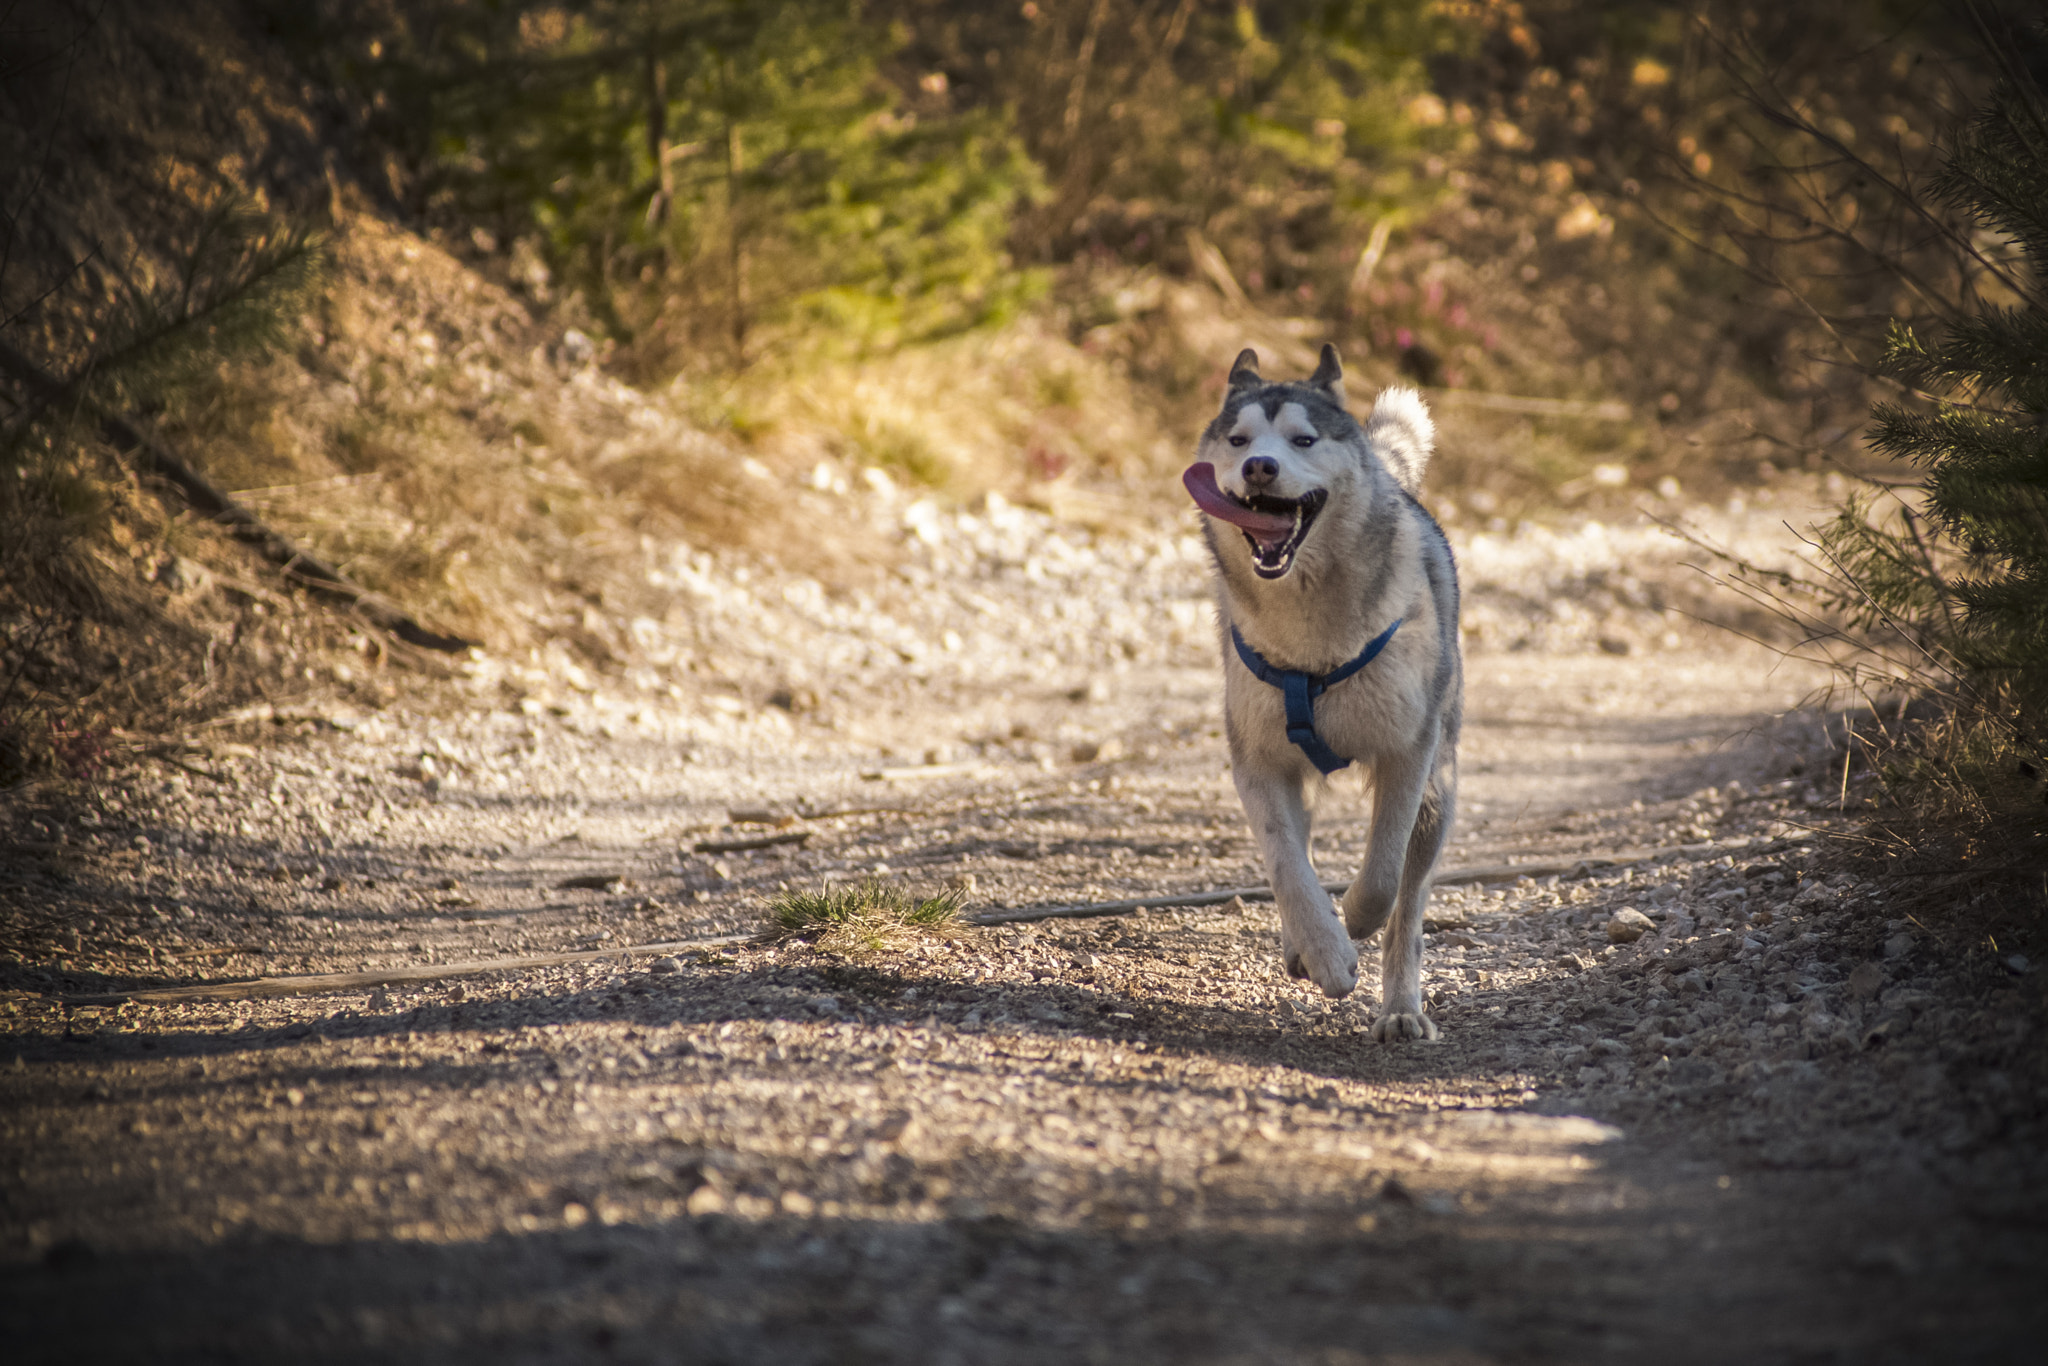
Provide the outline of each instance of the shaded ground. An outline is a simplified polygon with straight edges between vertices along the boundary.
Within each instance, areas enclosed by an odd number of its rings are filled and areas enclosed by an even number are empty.
[[[1465,819],[1450,865],[1687,845],[1655,861],[1437,893],[1425,981],[1445,1042],[1380,1048],[1363,1035],[1376,982],[1335,1008],[1278,972],[1272,909],[1262,903],[951,933],[865,956],[727,942],[776,887],[873,873],[926,889],[971,876],[979,908],[1206,889],[1260,881],[1225,770],[1206,643],[1121,653],[1121,668],[938,672],[904,687],[887,659],[806,709],[741,702],[678,720],[685,703],[491,694],[446,714],[311,712],[117,780],[90,825],[24,807],[4,888],[15,942],[0,1050],[0,1325],[17,1360],[194,1359],[1395,1362],[2031,1360],[2048,1223],[2040,1170],[2040,980],[1885,910],[1888,889],[1829,871],[1810,829],[1837,797],[1818,718],[1792,710],[1813,680],[1690,627],[1658,647],[1480,649],[1472,658]],[[160,982],[452,961],[693,937],[706,945],[665,964],[623,956],[413,988],[252,1002],[65,1008],[55,996]],[[1357,863],[1366,813],[1341,785],[1319,829],[1318,856],[1332,877]],[[803,846],[697,855],[695,841],[770,832],[729,818],[759,808],[811,832]],[[1626,905],[1656,924],[1639,942],[1610,946],[1606,922]],[[1186,565],[1162,579],[1164,602],[1201,591]],[[1045,598],[978,589],[1020,617]]]

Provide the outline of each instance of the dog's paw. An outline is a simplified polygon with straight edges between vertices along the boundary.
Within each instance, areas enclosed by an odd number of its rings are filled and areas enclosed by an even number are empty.
[[[1381,1015],[1372,1025],[1372,1037],[1379,1043],[1393,1043],[1413,1040],[1434,1041],[1439,1038],[1438,1028],[1425,1013],[1388,1012]]]
[[[1328,997],[1335,999],[1348,995],[1356,988],[1358,976],[1358,957],[1356,949],[1338,921],[1332,915],[1320,919],[1311,932],[1298,941],[1283,928],[1283,961],[1289,976],[1311,980]]]

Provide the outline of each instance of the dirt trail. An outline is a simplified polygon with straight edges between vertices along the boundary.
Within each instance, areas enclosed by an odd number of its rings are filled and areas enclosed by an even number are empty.
[[[1573,545],[1539,547],[1549,580],[1521,575],[1518,543],[1463,540],[1474,599],[1465,818],[1449,863],[1712,842],[1657,862],[1436,894],[1425,973],[1444,1043],[1380,1048],[1364,1035],[1375,983],[1335,1007],[1278,972],[1272,908],[1256,904],[954,933],[863,955],[714,941],[752,926],[775,887],[872,874],[928,889],[971,876],[977,905],[1016,906],[1259,882],[1223,759],[1199,566],[1183,536],[1101,544],[1010,515],[1028,554],[1000,545],[1003,516],[940,518],[894,507],[912,552],[893,587],[848,601],[678,558],[676,587],[728,661],[698,689],[608,691],[563,666],[481,670],[465,702],[430,715],[314,706],[115,784],[91,825],[18,812],[16,861],[1,881],[16,928],[0,1057],[0,1326],[15,1361],[262,1359],[1039,1362],[2018,1361],[2038,1339],[2048,1202],[2041,1196],[2036,982],[1885,913],[1886,888],[1826,874],[1809,829],[1834,797],[1820,718],[1794,710],[1815,680],[1673,617],[1625,545],[1573,567]],[[693,938],[708,946],[664,961],[613,959],[400,989],[264,1001],[65,1009],[56,997],[170,981],[378,967]],[[1334,877],[1357,863],[1365,812],[1341,784],[1318,826],[1318,861]],[[694,843],[768,832],[730,816],[757,807],[810,833],[801,845],[699,855]],[[1656,928],[1611,946],[1606,922],[1631,906]],[[715,620],[748,619],[757,654]]]

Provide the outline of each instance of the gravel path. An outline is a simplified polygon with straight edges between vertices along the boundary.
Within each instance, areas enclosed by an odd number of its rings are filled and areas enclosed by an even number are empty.
[[[1890,888],[1836,871],[1816,833],[1840,800],[1820,716],[1795,710],[1816,680],[1678,614],[1691,580],[1647,529],[1461,536],[1473,607],[1465,820],[1447,863],[1588,859],[1575,873],[1437,892],[1425,976],[1443,1043],[1381,1048],[1364,1035],[1376,982],[1336,1006],[1279,973],[1272,908],[1260,902],[938,933],[852,954],[746,939],[775,890],[874,875],[923,891],[968,886],[976,910],[1195,891],[1261,881],[1226,774],[1200,562],[1182,523],[1101,540],[1015,507],[951,515],[880,490],[858,509],[900,550],[887,575],[850,593],[679,552],[648,563],[679,604],[668,620],[588,621],[628,662],[606,674],[565,654],[478,663],[427,702],[367,708],[363,690],[279,708],[107,782],[89,811],[18,799],[0,889],[8,958],[0,961],[0,1326],[15,1361],[280,1359],[1037,1362],[1979,1361],[2030,1359],[2044,1323],[2041,994],[2032,972],[1886,910]],[[174,983],[549,955],[580,961],[311,996],[89,1007],[69,999]],[[1364,847],[1362,804],[1340,783],[1317,831],[1323,868],[1342,876]],[[1654,861],[1603,866],[1606,851],[1682,845]]]

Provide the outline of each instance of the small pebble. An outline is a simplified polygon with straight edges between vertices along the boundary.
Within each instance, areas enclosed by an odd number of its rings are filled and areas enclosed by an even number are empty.
[[[1859,999],[1868,999],[1876,995],[1884,984],[1885,976],[1883,967],[1875,962],[1863,962],[1850,972],[1847,982],[1849,993]]]
[[[837,997],[827,994],[821,994],[808,999],[807,1005],[813,1012],[822,1015],[838,1014],[840,1007],[840,1003]]]
[[[1654,923],[1648,916],[1633,908],[1622,908],[1605,924],[1606,934],[1611,943],[1621,944],[1635,942],[1654,929]]]
[[[654,959],[648,966],[648,972],[655,974],[670,974],[679,971],[681,966],[680,961],[672,956],[663,956]]]

